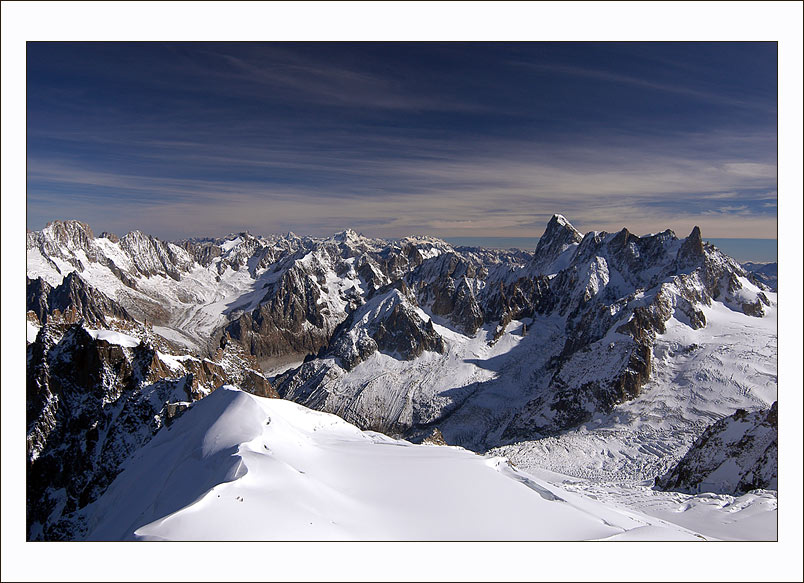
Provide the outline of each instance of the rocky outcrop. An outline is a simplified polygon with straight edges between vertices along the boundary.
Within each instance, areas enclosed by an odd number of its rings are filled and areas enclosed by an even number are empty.
[[[269,286],[262,301],[257,309],[244,313],[226,327],[225,332],[235,341],[239,343],[251,354],[259,357],[280,355],[290,353],[314,353],[327,344],[337,322],[328,326],[330,313],[321,306],[321,289],[318,274],[305,272],[302,268],[292,267],[276,283]]]
[[[440,430],[436,426],[430,434],[425,437],[424,438],[421,443],[433,445],[446,446],[447,444]]]
[[[556,214],[552,216],[543,234],[540,238],[534,253],[531,268],[538,273],[548,270],[564,252],[578,244],[582,241],[583,235],[578,231],[561,215]]]
[[[656,488],[690,493],[709,492],[734,495],[740,495],[754,489],[778,489],[778,407],[775,401],[769,409],[751,412],[740,409],[732,415],[715,422],[699,437],[678,464],[665,474],[656,478]]]
[[[71,323],[83,320],[89,325],[107,327],[112,319],[134,322],[134,318],[121,306],[85,282],[78,272],[74,271],[68,274],[60,285],[54,288],[40,278],[33,280],[27,278],[26,289],[26,298],[27,310],[34,313],[41,324],[53,318]]]
[[[741,265],[746,271],[749,278],[755,285],[766,288],[773,292],[777,292],[778,278],[778,267],[776,262],[768,263],[762,263],[746,262]]]
[[[443,338],[435,330],[431,320],[425,321],[416,313],[410,291],[401,281],[396,287],[392,287],[384,293],[379,293],[368,303],[348,318],[339,328],[328,350],[321,353],[322,357],[333,356],[346,371],[351,370],[375,352],[379,351],[404,360],[412,360],[421,355],[425,350],[442,353],[446,350]]]
[[[124,461],[194,401],[205,396],[220,386],[236,380],[246,389],[261,396],[278,396],[260,371],[248,368],[238,354],[222,354],[219,363],[188,356],[163,355],[146,340],[137,343],[130,337],[122,344],[94,337],[82,325],[48,321],[28,349],[26,389],[27,449],[27,515],[29,540],[71,540],[79,535],[84,525],[75,519],[75,512],[95,500],[118,474]]]
[[[413,360],[427,350],[444,354],[445,348],[444,342],[441,336],[435,331],[431,319],[425,324],[417,314],[401,304],[397,304],[387,318],[378,324],[372,336],[376,343],[379,351],[401,356],[407,360]]]

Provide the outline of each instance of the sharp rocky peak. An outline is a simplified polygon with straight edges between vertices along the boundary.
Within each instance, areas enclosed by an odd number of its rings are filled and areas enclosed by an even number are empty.
[[[544,233],[538,243],[534,255],[534,264],[539,268],[546,268],[551,264],[567,249],[572,245],[580,243],[583,239],[583,235],[562,215],[558,214],[554,214],[548,223]]]
[[[679,256],[680,259],[686,261],[694,261],[704,256],[704,247],[700,228],[695,225],[689,236],[685,240],[680,251]]]
[[[48,223],[43,232],[47,237],[51,238],[60,243],[70,246],[84,247],[94,238],[94,234],[88,224],[77,220],[56,220]]]

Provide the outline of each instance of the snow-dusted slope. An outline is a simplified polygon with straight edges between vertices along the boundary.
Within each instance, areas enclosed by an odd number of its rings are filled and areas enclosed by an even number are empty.
[[[91,540],[572,540],[614,538],[664,540],[694,540],[703,538],[688,530],[642,514],[610,508],[517,471],[500,458],[484,458],[459,448],[412,444],[361,430],[332,415],[316,412],[290,402],[255,397],[233,388],[223,388],[200,401],[135,455],[105,494],[85,510]]]
[[[417,439],[438,427],[447,441],[477,450],[558,434],[590,423],[628,433],[624,437],[632,448],[635,427],[620,427],[618,414],[643,402],[638,417],[656,418],[667,401],[678,405],[676,429],[653,441],[668,442],[634,457],[636,465],[671,451],[678,457],[708,422],[733,412],[738,406],[765,407],[775,398],[775,295],[751,282],[737,263],[704,242],[697,227],[685,240],[668,231],[639,238],[628,232],[579,234],[566,219],[557,215],[551,221],[531,262],[482,263],[475,252],[447,250],[411,269],[391,292],[386,285],[340,325],[326,351],[276,380],[281,395],[314,408],[333,412],[363,427]],[[381,324],[392,333],[415,341],[413,330],[431,330],[440,338],[437,350],[419,339],[414,359],[378,345],[370,332]],[[399,297],[407,312],[416,313],[417,326],[386,321],[386,311],[368,307],[382,304]],[[686,382],[684,400],[673,397],[669,376],[679,367],[697,369],[695,382]],[[654,383],[667,388],[647,396]],[[743,351],[756,352],[743,366]],[[763,338],[763,349],[756,349],[756,337]],[[627,463],[629,457],[617,456],[617,464]],[[713,356],[719,345],[730,347]],[[591,453],[584,444],[581,458]],[[640,430],[654,430],[648,422]]]
[[[127,333],[48,321],[38,332],[27,348],[27,432],[27,505],[28,535],[31,540],[71,540],[81,535],[83,525],[75,513],[102,494],[120,470],[121,464],[160,429],[194,401],[202,398],[226,382],[239,382],[244,388],[263,396],[276,395],[269,383],[258,371],[253,370],[247,357],[231,347],[219,351],[214,360],[167,353],[154,346],[155,337],[146,330],[134,329]]]
[[[766,410],[749,413],[742,409],[710,426],[696,441],[678,465],[656,481],[658,488],[684,491],[740,494],[757,489],[776,489],[778,481],[777,406],[775,401],[773,406]]]
[[[777,292],[778,276],[778,266],[776,262],[766,263],[747,262],[742,264],[742,267],[757,281],[769,287],[772,291]]]
[[[528,470],[542,468],[581,478],[597,480],[644,481],[664,473],[682,457],[707,426],[741,408],[751,411],[766,409],[777,399],[777,366],[776,308],[770,308],[762,318],[751,317],[730,309],[718,302],[701,308],[707,322],[707,327],[695,330],[672,317],[668,322],[665,333],[657,336],[653,351],[653,375],[635,399],[618,405],[609,413],[599,412],[590,421],[562,434],[536,440],[520,440],[495,450]],[[775,305],[775,294],[767,293]]]

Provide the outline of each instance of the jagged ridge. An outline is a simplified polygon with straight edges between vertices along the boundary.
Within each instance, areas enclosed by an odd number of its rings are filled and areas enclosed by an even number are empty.
[[[739,409],[732,415],[714,423],[699,437],[687,453],[674,468],[656,479],[656,487],[660,489],[695,493],[700,492],[709,492],[738,495],[757,489],[776,489],[778,482],[778,412],[777,401],[769,409],[752,412]]]

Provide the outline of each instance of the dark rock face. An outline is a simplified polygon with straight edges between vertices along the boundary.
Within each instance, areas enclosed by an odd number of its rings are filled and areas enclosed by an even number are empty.
[[[537,245],[533,258],[533,265],[538,270],[546,268],[550,265],[566,250],[572,245],[580,243],[584,236],[578,231],[561,215],[553,215]]]
[[[154,351],[146,346],[128,349],[92,338],[82,327],[75,325],[64,328],[49,324],[30,348],[27,383],[27,410],[28,438],[27,497],[29,540],[50,540],[71,539],[80,533],[81,525],[71,523],[70,515],[99,496],[116,476],[123,461],[158,430],[165,421],[167,404],[172,401],[189,399],[184,379],[147,381],[163,377],[165,371],[154,365]]]
[[[189,253],[192,258],[202,266],[207,267],[212,263],[214,259],[220,257],[222,253],[221,247],[213,241],[183,241],[178,244]]]
[[[499,339],[506,327],[512,320],[532,317],[536,314],[550,313],[555,306],[556,298],[550,291],[550,280],[544,276],[518,278],[511,282],[499,282],[490,289],[487,287],[484,299],[484,318],[486,323],[498,322],[494,340]]]
[[[776,402],[768,409],[749,413],[739,408],[734,414],[718,421],[708,427],[677,465],[664,475],[656,478],[656,489],[673,490],[691,493],[706,492],[740,495],[755,489],[776,489],[778,482],[778,407]]]
[[[256,310],[242,315],[226,327],[225,331],[251,354],[261,357],[303,352],[314,353],[326,345],[332,332],[326,325],[325,314],[319,305],[321,296],[320,287],[316,284],[315,275],[306,274],[302,269],[291,268],[278,282],[267,289],[263,302]]]
[[[68,274],[60,285],[54,288],[40,278],[33,280],[27,279],[27,311],[35,313],[40,323],[44,323],[54,317],[72,323],[82,319],[90,325],[106,327],[109,323],[109,317],[131,322],[135,319],[120,305],[86,283],[78,273],[74,271]]]
[[[427,350],[443,354],[446,348],[443,338],[435,331],[431,319],[425,323],[413,308],[413,299],[409,290],[402,281],[394,286],[389,286],[362,309],[349,317],[337,330],[328,350],[322,352],[321,357],[334,356],[347,372],[378,350],[402,360],[413,360]],[[365,313],[375,311],[377,315],[370,316]]]
[[[408,274],[406,278],[412,289],[416,289],[418,302],[422,305],[429,305],[433,314],[447,318],[459,331],[468,336],[474,336],[484,321],[484,315],[471,281],[485,278],[488,272],[485,266],[472,257],[462,257],[455,253],[448,253],[438,257],[431,263],[422,264],[420,268]]]
[[[483,323],[484,319],[483,312],[471,287],[465,276],[461,281],[456,290],[453,300],[454,308],[451,319],[466,336],[474,336]]]
[[[223,384],[233,384],[245,391],[260,397],[279,398],[279,395],[260,369],[257,359],[244,351],[236,343],[227,343],[217,351],[212,361],[207,359],[187,361],[182,365],[193,373],[193,366],[197,366],[199,362],[208,368],[207,375],[208,380],[202,377],[200,382],[204,386],[219,386]]]
[[[404,308],[401,304],[397,304],[388,318],[384,321],[379,323],[376,330],[372,336],[381,352],[395,353],[407,360],[411,360],[419,356],[426,350],[443,353],[445,349],[443,339],[436,333],[430,320],[423,326],[420,318],[414,313]]]
[[[678,262],[679,266],[687,266],[696,265],[700,259],[704,257],[704,247],[701,232],[699,227],[695,226],[681,248],[678,255]]]
[[[95,500],[110,484],[127,458],[189,405],[225,383],[240,382],[243,388],[261,396],[278,396],[268,381],[256,371],[237,364],[238,354],[223,354],[220,363],[190,357],[177,359],[181,369],[171,368],[161,360],[153,346],[147,342],[128,348],[94,338],[79,324],[48,322],[28,349],[26,389],[27,445],[27,516],[29,540],[73,540],[81,536],[83,526],[74,516],[75,512]]]
[[[450,276],[431,285],[434,298],[432,306],[433,313],[440,316],[446,316],[463,333],[468,336],[474,336],[484,320],[482,310],[479,305],[476,297],[466,278],[462,277],[457,284]]]
[[[26,277],[26,312],[33,312],[36,316],[36,320],[40,323],[47,321],[50,311],[50,304],[49,297],[53,289],[50,285],[41,278],[31,279]]]

